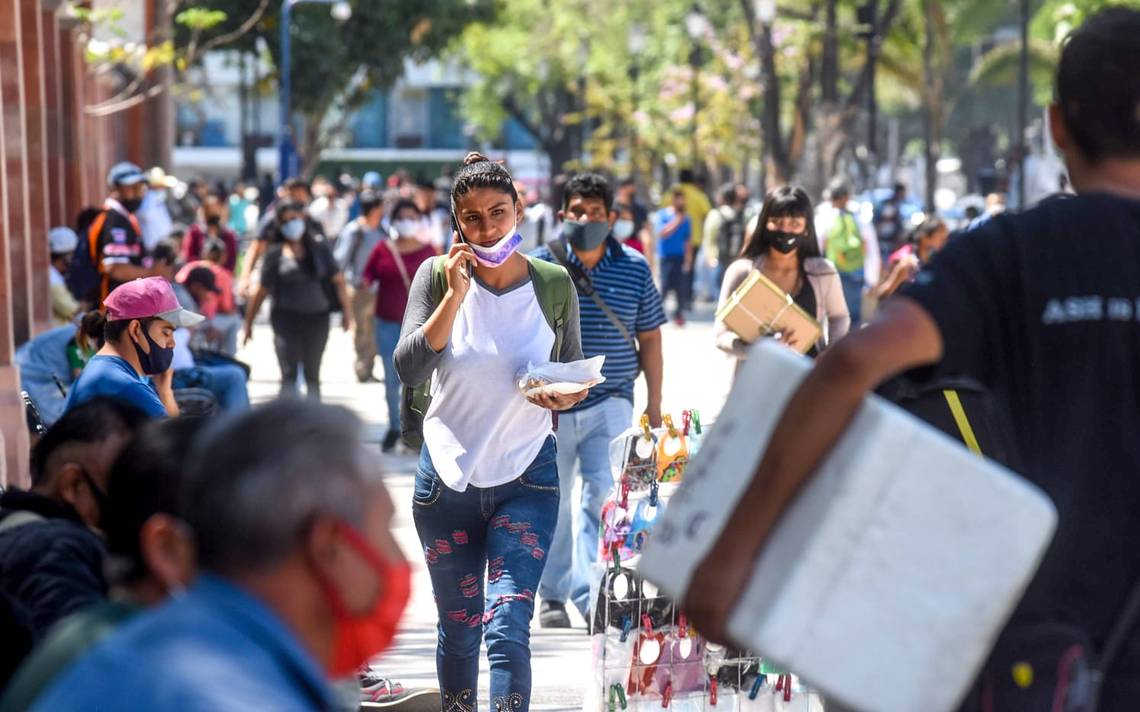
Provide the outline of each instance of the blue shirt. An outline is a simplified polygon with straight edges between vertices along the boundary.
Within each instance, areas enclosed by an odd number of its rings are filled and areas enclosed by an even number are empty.
[[[568,260],[588,275],[597,293],[620,319],[632,336],[656,329],[666,322],[662,301],[645,258],[634,250],[619,243],[611,237],[607,239],[608,247],[602,258],[593,269],[587,271],[572,250],[566,247]],[[586,358],[602,355],[607,356],[602,371],[607,381],[592,388],[587,398],[569,411],[586,410],[610,397],[616,396],[634,401],[634,383],[639,371],[639,360],[636,352],[590,296],[579,295],[582,349]],[[550,262],[558,262],[545,245],[534,251],[531,256]]]
[[[100,396],[115,398],[142,410],[152,417],[166,417],[168,413],[149,378],[139,375],[126,360],[118,356],[96,355],[91,359],[70,391],[66,408],[67,410]]]
[[[203,575],[186,595],[132,618],[55,681],[37,700],[31,710],[98,710],[102,712],[145,710],[185,710],[220,711],[272,710],[279,712],[335,709],[335,699],[320,668],[276,614],[248,593],[217,576]]]
[[[666,207],[656,212],[654,220],[654,231],[658,238],[657,252],[660,257],[671,257],[684,256],[686,248],[692,237],[692,219],[690,215],[686,215],[677,230],[669,238],[661,237],[663,229],[674,219],[676,213],[673,207]]]

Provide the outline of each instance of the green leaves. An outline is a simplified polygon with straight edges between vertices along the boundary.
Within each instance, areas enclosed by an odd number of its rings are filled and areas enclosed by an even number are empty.
[[[175,22],[192,31],[201,32],[209,30],[219,26],[227,19],[228,15],[225,11],[206,8],[191,8],[178,13],[175,18]]]

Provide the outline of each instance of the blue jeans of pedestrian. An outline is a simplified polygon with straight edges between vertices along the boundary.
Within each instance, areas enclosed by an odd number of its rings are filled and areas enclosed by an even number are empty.
[[[452,490],[441,482],[426,446],[422,449],[413,494],[413,518],[424,551],[438,611],[437,675],[441,691],[441,709],[447,712],[467,712],[477,709],[479,658],[482,638],[486,638],[490,668],[490,709],[517,712],[529,711],[531,692],[530,624],[534,613],[534,600],[557,519],[559,492],[555,440],[551,436],[526,471],[506,485],[484,488],[469,486],[463,493]]]
[[[590,589],[598,553],[598,542],[601,508],[614,490],[614,481],[609,461],[609,443],[632,425],[633,407],[631,402],[621,397],[610,397],[585,410],[559,414],[557,459],[561,490],[558,520],[547,564],[539,589],[540,596],[545,600],[573,603],[584,616],[588,615],[590,604]],[[582,476],[582,491],[575,525],[572,495],[577,472]]]
[[[851,272],[840,272],[840,278],[844,296],[850,313],[852,328],[857,327],[861,320],[861,311],[864,281],[864,274],[862,270]]]
[[[219,364],[215,365],[198,365],[191,368],[175,370],[173,377],[173,389],[204,388],[214,395],[220,409],[227,411],[243,410],[249,408],[249,400],[245,370],[235,364]]]
[[[685,272],[684,267],[685,255],[676,255],[674,256],[661,256],[660,261],[660,272],[662,285],[661,294],[663,300],[672,291],[675,296],[677,305],[674,317],[682,316],[689,306],[689,301],[691,293],[691,271]]]
[[[386,321],[375,317],[375,338],[384,371],[384,381],[385,397],[389,420],[389,430],[397,432],[401,431],[400,412],[400,403],[401,385],[394,366],[394,353],[400,336],[401,324],[397,322]]]

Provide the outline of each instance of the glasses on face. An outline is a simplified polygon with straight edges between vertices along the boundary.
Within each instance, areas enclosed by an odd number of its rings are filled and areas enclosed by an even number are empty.
[[[807,218],[802,216],[784,216],[786,217],[769,218],[766,223],[767,230],[780,231],[794,233],[803,233],[807,227]]]

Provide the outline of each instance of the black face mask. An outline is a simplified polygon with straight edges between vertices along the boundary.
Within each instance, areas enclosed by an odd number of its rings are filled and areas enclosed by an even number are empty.
[[[801,240],[805,237],[805,233],[793,233],[781,231],[768,230],[769,244],[778,251],[784,254],[788,254],[796,250],[799,245]]]
[[[216,215],[211,215],[206,217],[206,223],[208,226],[215,227],[219,226],[221,222],[221,217]]]
[[[144,352],[140,345],[132,339],[132,343],[134,347],[144,374],[149,375],[157,375],[165,372],[171,365],[174,353],[173,347],[168,348],[159,346],[150,336],[148,332],[144,327],[143,332],[150,349],[149,353]]]
[[[137,211],[141,205],[143,199],[139,198],[132,198],[128,199],[123,199],[119,201],[123,208],[132,214]]]

